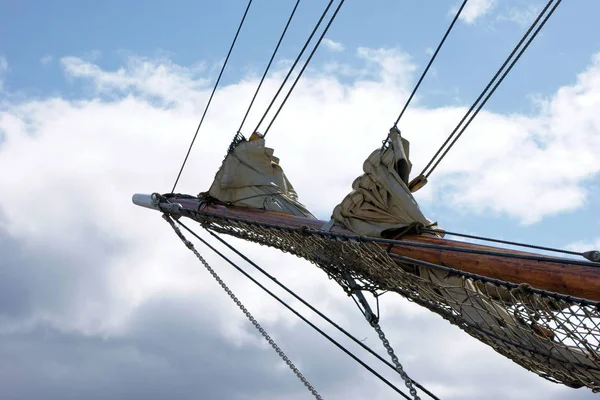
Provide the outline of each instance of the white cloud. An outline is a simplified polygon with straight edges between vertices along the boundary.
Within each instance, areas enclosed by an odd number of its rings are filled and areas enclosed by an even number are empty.
[[[51,55],[46,55],[40,59],[41,64],[43,65],[47,65],[53,62],[53,56]]]
[[[595,55],[589,68],[579,75],[576,84],[560,88],[555,94],[544,101],[539,115],[532,117],[514,115],[506,116],[489,113],[480,114],[455,148],[449,154],[434,174],[452,189],[451,202],[457,206],[484,213],[489,212],[515,217],[524,223],[534,223],[546,216],[577,209],[585,204],[588,196],[587,181],[598,174],[600,166],[593,149],[600,145],[600,120],[593,111],[600,103],[600,56]],[[438,118],[450,117],[455,121],[451,110],[437,110]],[[430,186],[430,194],[437,190]],[[426,112],[419,117],[426,118]]]
[[[584,241],[576,242],[570,244],[565,247],[570,250],[579,252],[596,251],[600,251],[600,237],[599,237],[594,240],[585,242]]]
[[[322,42],[323,45],[329,50],[333,52],[341,52],[345,49],[341,42],[337,42],[327,38],[324,38]]]
[[[72,78],[80,78],[92,83],[98,93],[107,94],[119,94],[131,92],[139,93],[143,96],[162,100],[169,104],[174,102],[178,104],[195,103],[203,98],[198,90],[203,88],[208,81],[204,79],[198,79],[198,75],[205,70],[202,65],[195,66],[191,68],[182,68],[167,60],[151,60],[139,57],[130,57],[126,65],[116,71],[104,71],[94,64],[76,57],[62,57],[61,62],[67,75]]]
[[[489,13],[494,7],[496,3],[496,0],[469,0],[460,15],[459,19],[469,24],[472,24],[478,19]],[[453,13],[457,12],[457,8],[454,8],[452,12]]]
[[[507,12],[502,14],[498,16],[498,20],[503,21],[508,21],[513,22],[519,25],[524,27],[530,25],[534,20],[539,13],[540,9],[541,9],[539,5],[529,5],[526,7],[521,8],[513,7],[507,10]]]
[[[0,192],[11,194],[0,197],[0,229],[15,267],[25,258],[27,268],[0,269],[0,274],[12,271],[11,280],[1,274],[0,282],[15,289],[16,312],[0,314],[0,333],[16,340],[46,324],[63,333],[80,335],[77,340],[124,341],[129,366],[146,378],[145,368],[155,368],[163,376],[178,376],[178,367],[190,372],[201,359],[186,360],[185,355],[239,361],[231,354],[256,354],[257,347],[266,350],[245,320],[156,213],[131,205],[132,192],[169,191],[211,88],[202,68],[184,68],[168,61],[134,58],[115,72],[69,56],[60,61],[74,84],[89,83],[96,92],[86,99],[49,98],[11,103],[0,111],[0,128],[5,138],[0,144],[0,172]],[[584,182],[600,172],[595,150],[599,147],[600,59],[598,55],[572,86],[563,87],[544,102],[540,115],[528,116],[483,112],[436,172],[428,186],[416,195],[427,211],[435,200],[444,199],[447,210],[468,209],[473,218],[491,213],[507,215],[527,223],[583,205],[588,194]],[[412,85],[414,68],[408,55],[391,49],[359,49],[358,56],[364,63],[349,83],[342,83],[332,70],[304,76],[267,138],[273,148],[303,201],[324,219],[346,193],[369,152],[379,146]],[[445,398],[481,398],[483,392],[501,398],[574,398],[588,395],[555,386],[523,370],[436,316],[388,294],[382,305],[382,325],[409,373]],[[315,378],[330,396],[391,398],[392,394],[318,339],[309,345],[299,322],[202,247],[198,247],[262,324],[268,329],[310,379]],[[217,94],[177,190],[193,194],[208,188],[258,82],[244,80],[224,86]],[[237,247],[334,318],[379,350],[377,339],[344,293],[311,264],[271,249],[233,240]],[[416,102],[400,126],[411,143],[411,157],[418,170],[467,110],[457,107],[426,109]],[[75,376],[80,361],[60,360],[52,373]],[[337,359],[345,374],[316,374],[321,363]],[[237,350],[216,356],[208,344],[217,340]],[[182,326],[175,327],[151,316],[172,314],[174,309]],[[278,72],[265,82],[264,93],[273,93],[278,85]],[[269,100],[267,96],[259,99],[250,122],[254,123]],[[212,380],[199,376],[203,384],[221,385],[222,375]],[[188,327],[206,342],[183,335]],[[257,390],[247,398],[266,398]],[[84,354],[109,356],[104,350]],[[33,341],[33,350],[48,347]],[[280,388],[285,397],[296,390]],[[162,325],[166,335],[148,338],[158,333]],[[117,356],[105,365],[119,365]],[[164,312],[160,305],[171,304]]]

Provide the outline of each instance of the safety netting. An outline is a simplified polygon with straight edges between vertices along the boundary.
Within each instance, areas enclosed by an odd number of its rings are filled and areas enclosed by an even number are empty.
[[[357,288],[349,285],[349,275],[361,288],[375,293],[383,291],[395,292],[441,316],[464,331],[525,368],[551,381],[574,387],[586,386],[595,391],[600,391],[600,303],[536,289],[528,285],[503,282],[450,268],[400,256],[389,252],[387,248],[367,238],[305,228],[300,229],[223,216],[195,210],[183,209],[182,213],[199,222],[205,229],[272,247],[303,258],[315,264],[349,293]]]

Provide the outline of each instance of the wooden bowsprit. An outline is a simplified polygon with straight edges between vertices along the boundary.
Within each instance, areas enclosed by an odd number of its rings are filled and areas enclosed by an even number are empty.
[[[136,195],[133,200],[136,204],[163,211],[175,216],[186,216],[198,222],[208,230],[233,236],[277,248],[304,258],[316,264],[348,291],[346,276],[350,275],[363,289],[375,292],[381,290],[397,292],[408,299],[433,311],[513,361],[547,379],[574,387],[587,386],[596,392],[600,389],[600,269],[597,263],[551,257],[418,235],[406,236],[399,240],[359,237],[336,226],[329,231],[322,230],[326,222],[257,210],[206,203],[194,197],[181,195],[153,196]]]

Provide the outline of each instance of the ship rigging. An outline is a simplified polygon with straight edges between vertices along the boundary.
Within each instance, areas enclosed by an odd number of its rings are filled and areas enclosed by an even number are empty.
[[[272,149],[266,147],[266,137],[342,7],[345,0],[330,0],[258,123],[247,137],[243,134],[244,125],[300,3],[296,0],[250,103],[211,187],[198,195],[178,194],[176,188],[252,3],[250,0],[244,13],[171,191],[163,194],[133,195],[134,204],[159,211],[180,238],[316,399],[322,398],[317,390],[292,362],[224,282],[183,232],[188,232],[360,364],[405,398],[419,399],[424,394],[437,400],[436,395],[411,378],[396,355],[380,324],[378,298],[385,293],[394,292],[435,313],[514,362],[546,379],[572,387],[587,387],[600,392],[600,253],[592,250],[582,253],[468,235],[446,230],[425,217],[412,194],[428,183],[432,174],[509,73],[556,10],[562,0],[549,0],[501,66],[452,132],[419,174],[410,179],[412,165],[409,155],[409,141],[401,134],[401,119],[468,1],[463,1],[410,95],[379,148],[374,150],[363,165],[364,173],[354,181],[351,192],[333,209],[331,221],[320,221],[303,205]],[[308,260],[334,280],[355,302],[380,339],[391,361],[386,360],[299,296],[226,241],[221,235],[228,235],[272,247]],[[228,257],[205,241],[182,221],[183,216],[195,221],[225,246],[400,375],[410,395],[405,393],[263,286]],[[519,251],[449,240],[451,236],[521,247],[527,250]],[[268,123],[266,118],[278,98],[282,100]],[[296,70],[303,56],[305,60],[300,69]]]

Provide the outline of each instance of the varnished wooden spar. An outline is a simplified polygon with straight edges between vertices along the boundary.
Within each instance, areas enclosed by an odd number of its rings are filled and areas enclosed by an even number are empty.
[[[592,266],[574,265],[558,261],[509,258],[497,255],[476,254],[461,252],[462,249],[509,254],[516,254],[546,258],[546,256],[450,240],[417,235],[406,235],[399,240],[408,244],[396,244],[392,246],[391,253],[487,277],[517,284],[526,283],[535,288],[594,301],[600,301],[600,268]],[[278,213],[233,206],[213,205],[203,203],[199,200],[191,198],[171,198],[171,202],[176,202],[186,208],[202,211],[229,218],[237,218],[292,228],[306,227],[318,230],[322,229],[325,221],[311,219]],[[422,248],[411,246],[410,243],[439,245],[449,247],[446,249]],[[330,232],[354,234],[350,231],[336,226]]]

